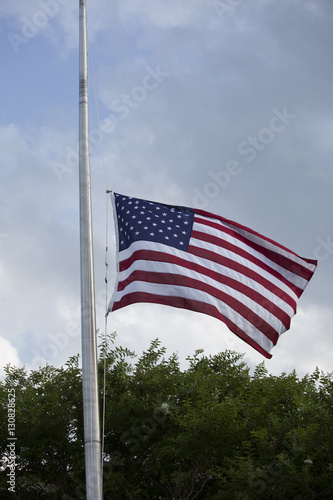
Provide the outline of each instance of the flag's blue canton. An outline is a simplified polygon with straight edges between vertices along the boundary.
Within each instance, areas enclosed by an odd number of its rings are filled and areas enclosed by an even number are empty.
[[[189,241],[191,235],[194,217],[193,209],[185,207],[180,207],[151,202],[144,200],[120,195],[115,192],[115,199],[118,225],[119,235],[119,251],[126,249],[135,241],[143,240],[161,243],[186,251],[188,247]]]

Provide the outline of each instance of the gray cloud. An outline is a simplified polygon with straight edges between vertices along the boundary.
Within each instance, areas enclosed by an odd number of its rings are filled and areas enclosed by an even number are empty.
[[[291,331],[284,334],[266,366],[277,373],[295,368],[303,373],[317,366],[329,371],[332,343],[328,325],[332,318],[332,178],[331,30],[332,10],[330,2],[290,1],[219,2],[233,7],[220,16],[213,1],[161,2],[108,2],[101,0],[88,5],[90,37],[107,172],[111,188],[126,194],[192,206],[199,191],[207,199],[206,209],[242,223],[280,242],[303,256],[320,259],[318,270],[300,301],[298,315],[293,319]],[[79,274],[77,128],[77,3],[65,4],[34,37],[15,54],[6,35],[20,29],[23,16],[32,21],[39,2],[3,2],[0,12],[3,22],[2,35],[7,43],[1,48],[6,66],[5,79],[6,97],[0,117],[0,235],[1,282],[0,287],[2,327],[1,335],[18,353],[21,364],[33,365],[37,358],[58,364],[80,351]],[[141,351],[158,335],[171,351],[178,350],[184,357],[203,345],[211,353],[230,347],[245,353],[250,364],[261,362],[261,358],[213,319],[181,311],[137,305],[110,315],[109,330],[119,330],[119,343]],[[104,329],[105,178],[98,138],[94,97],[91,91],[90,127],[93,132],[91,152],[98,328]],[[115,254],[112,221],[110,213],[110,294],[115,283]],[[287,123],[272,121],[277,111],[295,116]],[[168,74],[158,81],[149,76],[148,67]],[[30,88],[18,76],[24,68]],[[53,61],[45,72],[46,61]]]

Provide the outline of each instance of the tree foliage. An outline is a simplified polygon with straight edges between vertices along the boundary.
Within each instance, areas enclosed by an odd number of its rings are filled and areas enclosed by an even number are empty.
[[[114,346],[114,335],[102,344],[99,365],[100,400],[102,415],[103,384],[105,367],[104,493],[104,499],[177,500],[328,499],[333,497],[333,377],[317,371],[300,379],[294,373],[275,376],[269,374],[263,363],[257,366],[252,376],[241,355],[231,351],[225,351],[213,356],[206,356],[199,350],[188,358],[188,368],[182,371],[177,356],[165,357],[166,351],[156,339],[139,358],[127,349]],[[60,370],[49,365],[29,373],[23,368],[6,367],[6,379],[0,385],[0,442],[3,464],[0,479],[1,498],[34,499],[85,499],[81,374],[78,357],[74,357]],[[8,491],[6,465],[10,457],[8,445],[8,394],[15,391],[16,481],[15,494]]]

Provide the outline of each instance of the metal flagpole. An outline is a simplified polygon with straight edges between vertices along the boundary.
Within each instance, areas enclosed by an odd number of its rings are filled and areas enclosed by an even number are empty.
[[[80,0],[79,22],[80,26],[79,93],[79,175],[80,197],[80,244],[81,266],[81,313],[82,359],[83,405],[85,456],[86,486],[86,500],[102,500],[102,466],[100,428],[98,397],[97,360],[95,310],[92,227],[90,175],[89,144],[88,109],[88,76],[86,0]]]

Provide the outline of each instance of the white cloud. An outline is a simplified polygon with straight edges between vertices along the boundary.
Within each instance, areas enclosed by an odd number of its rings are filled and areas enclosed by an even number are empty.
[[[22,365],[16,348],[12,345],[10,341],[0,336],[0,379],[3,379],[5,375],[3,368],[8,364],[9,364],[18,368]]]
[[[210,7],[209,2],[204,2],[201,0],[194,0],[190,2],[183,0],[172,0],[166,3],[161,1],[151,2],[148,0],[140,0],[136,2],[132,2],[128,0],[119,4],[121,16],[126,20],[132,21],[138,19],[148,25],[163,28],[170,28],[183,26],[192,23],[194,18],[198,18],[197,12],[199,8],[201,12],[203,7],[208,8]]]
[[[327,373],[332,371],[332,364],[333,346],[331,340],[331,327],[333,319],[333,312],[331,308],[318,305],[309,305],[307,308],[300,307],[297,314],[292,321],[292,327],[289,332],[285,332],[281,340],[281,349],[279,354],[279,347],[276,348],[276,352],[283,358],[286,372],[290,372],[297,363],[297,374],[300,376],[308,373],[312,373],[317,366],[322,370]],[[277,357],[272,364],[275,370],[279,370],[279,362]]]

